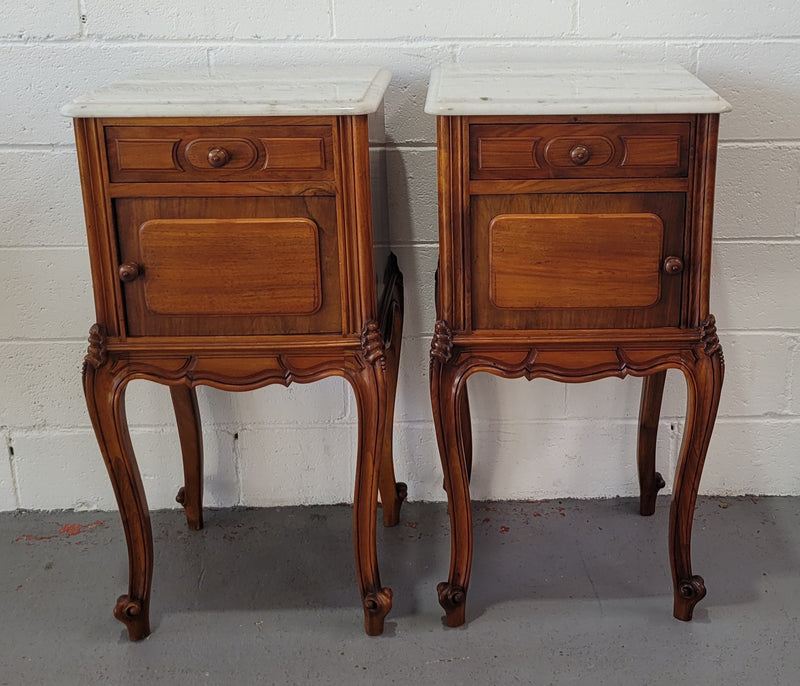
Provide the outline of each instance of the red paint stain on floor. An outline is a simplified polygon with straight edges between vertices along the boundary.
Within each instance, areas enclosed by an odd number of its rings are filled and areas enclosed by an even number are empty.
[[[71,537],[96,528],[101,526],[105,523],[101,520],[97,520],[94,522],[86,525],[76,524],[65,524],[60,528],[58,533],[66,535],[66,537]],[[56,535],[40,536],[27,534],[14,539],[14,543],[21,542],[36,542],[60,538]]]
[[[69,536],[74,536],[86,531],[96,528],[103,525],[103,521],[97,520],[89,525],[73,524],[64,524],[58,532]]]
[[[23,541],[26,542],[32,542],[48,540],[56,537],[54,536],[42,536],[28,535],[24,535],[14,540],[15,543]]]
[[[500,529],[500,533],[506,533],[510,531],[510,528],[506,526],[501,526]]]

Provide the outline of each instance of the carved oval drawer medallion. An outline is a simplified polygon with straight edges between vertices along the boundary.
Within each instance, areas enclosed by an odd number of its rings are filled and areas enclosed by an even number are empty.
[[[251,141],[243,138],[198,138],[189,142],[185,149],[185,155],[187,160],[192,167],[199,170],[211,170],[217,168],[223,168],[227,170],[244,170],[252,166],[258,158],[258,151]],[[216,150],[227,153],[227,161],[221,164],[214,163],[214,159],[219,159],[219,154],[216,158],[212,155]]]
[[[550,140],[545,144],[544,158],[551,167],[573,167],[577,166],[592,167],[607,165],[614,155],[615,150],[612,142],[608,138],[599,136],[583,136],[581,137],[557,137]]]

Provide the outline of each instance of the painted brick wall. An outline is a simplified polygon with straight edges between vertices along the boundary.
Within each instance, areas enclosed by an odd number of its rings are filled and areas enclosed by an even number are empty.
[[[427,389],[427,354],[433,322],[433,272],[437,257],[434,120],[422,112],[430,67],[444,60],[636,59],[677,61],[700,76],[735,107],[722,121],[712,301],[727,359],[726,385],[702,488],[705,493],[800,494],[800,392],[793,376],[800,362],[800,8],[796,3],[675,0],[666,4],[612,0],[496,0],[490,3],[401,0],[325,0],[213,2],[209,0],[138,0],[17,0],[0,15],[0,294],[0,480],[0,508],[114,508],[114,500],[81,397],[80,368],[88,328],[94,319],[71,122],[57,115],[59,106],[76,95],[134,71],[166,65],[367,62],[387,67],[395,74],[387,98],[388,176],[392,242],[405,275],[408,308],[396,421],[396,463],[413,499],[440,500],[443,494]],[[499,380],[481,376],[471,379],[476,457],[473,492],[476,498],[593,497],[635,493],[635,437],[640,381],[609,380],[583,385]],[[238,395],[200,389],[207,457],[206,491],[208,505],[263,505],[348,501],[351,497],[356,436],[355,408],[350,391],[338,380]],[[129,390],[129,420],[151,506],[170,507],[181,479],[179,449],[167,389],[136,381]],[[675,467],[685,401],[683,379],[674,371],[668,377],[658,467],[667,476]]]

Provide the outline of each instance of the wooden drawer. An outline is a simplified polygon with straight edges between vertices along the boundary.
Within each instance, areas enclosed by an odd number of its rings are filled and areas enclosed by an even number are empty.
[[[262,126],[106,126],[105,134],[110,182],[264,181],[269,180],[333,180],[332,127],[319,125],[266,125]]]
[[[679,326],[681,321],[682,288],[686,266],[683,261],[685,196],[681,193],[632,193],[558,194],[474,196],[471,201],[472,262],[471,275],[472,320],[474,329],[577,329]]]
[[[119,198],[115,202],[120,258],[118,270],[121,279],[127,331],[129,336],[257,335],[342,332],[341,303],[335,198],[331,197],[292,198],[288,197],[199,198]]]
[[[527,123],[471,124],[469,129],[470,178],[478,180],[556,178],[624,178],[647,177],[684,177],[688,175],[690,126],[688,122],[601,123]]]

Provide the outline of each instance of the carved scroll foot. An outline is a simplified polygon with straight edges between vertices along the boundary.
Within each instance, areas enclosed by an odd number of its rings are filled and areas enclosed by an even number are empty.
[[[365,630],[368,635],[373,636],[377,636],[382,634],[384,629],[384,622],[385,618],[392,608],[392,600],[393,594],[391,589],[384,587],[379,591],[367,594],[363,599],[363,603],[365,622]]]
[[[437,587],[439,602],[446,614],[446,622],[448,627],[457,627],[465,624],[466,591],[463,587],[446,582],[440,582]]]
[[[151,633],[149,622],[149,608],[140,600],[132,599],[127,595],[121,595],[117,600],[116,604],[113,610],[115,618],[125,624],[128,630],[130,641],[138,641],[144,639]]]
[[[684,579],[678,582],[674,598],[674,617],[683,621],[691,621],[694,607],[706,594],[706,590],[703,578],[697,574],[688,579]]]

